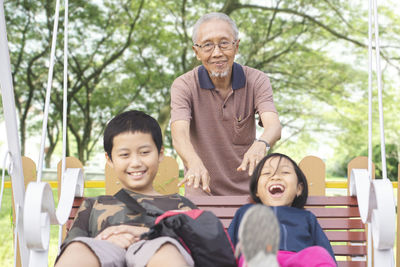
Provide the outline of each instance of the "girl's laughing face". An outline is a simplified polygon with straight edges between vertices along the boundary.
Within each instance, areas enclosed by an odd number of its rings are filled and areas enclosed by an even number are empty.
[[[303,189],[303,185],[298,183],[298,179],[293,164],[285,158],[273,157],[266,161],[261,171],[257,186],[257,195],[263,204],[270,206],[291,206],[296,196],[300,196]]]

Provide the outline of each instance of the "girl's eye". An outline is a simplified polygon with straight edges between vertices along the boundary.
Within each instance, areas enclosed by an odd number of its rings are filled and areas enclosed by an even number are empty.
[[[122,154],[118,155],[121,157],[128,157],[128,153],[124,153]]]
[[[143,151],[139,153],[142,155],[146,155],[150,153],[150,151]]]

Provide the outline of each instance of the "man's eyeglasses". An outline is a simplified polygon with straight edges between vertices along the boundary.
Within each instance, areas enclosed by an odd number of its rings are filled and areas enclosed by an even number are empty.
[[[221,41],[221,42],[217,44],[210,42],[208,42],[202,45],[196,44],[193,45],[200,48],[202,52],[207,53],[208,53],[214,50],[215,46],[218,45],[219,49],[222,51],[232,50],[233,49],[235,44],[238,41]]]

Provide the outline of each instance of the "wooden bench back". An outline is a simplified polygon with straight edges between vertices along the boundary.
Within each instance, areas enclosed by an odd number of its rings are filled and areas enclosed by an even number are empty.
[[[332,244],[333,249],[336,256],[343,256],[340,260],[351,259],[348,257],[365,257],[366,253],[366,249],[365,240],[366,240],[365,227],[360,218],[356,198],[344,196],[336,197],[325,197],[325,164],[320,158],[309,156],[303,159],[299,165],[307,177],[311,195],[308,199],[306,208],[315,214]],[[228,227],[237,209],[247,203],[251,202],[249,196],[210,196],[205,197],[191,197],[190,199],[201,209],[212,211],[221,221],[225,228]],[[67,230],[72,226],[73,219],[84,198],[76,198],[70,218],[66,225]],[[112,188],[115,188],[115,179],[112,179],[112,171],[106,169],[106,186],[112,184]],[[340,261],[339,266],[365,266],[365,261],[355,262]],[[161,174],[170,163],[169,158],[165,167],[160,166]],[[362,160],[357,160],[357,164],[361,164]],[[177,164],[168,169],[177,168]],[[117,189],[112,189],[113,193]]]
[[[325,187],[326,179],[326,169],[325,164],[322,159],[314,156],[306,156],[299,162],[299,166],[305,175],[307,179],[308,185],[308,191],[310,196],[324,196],[326,192],[326,185]]]
[[[307,177],[311,195],[308,200],[306,208],[315,214],[332,244],[333,249],[336,256],[345,256],[340,258],[338,263],[340,267],[351,266],[366,266],[365,258],[363,261],[345,261],[353,257],[365,257],[366,253],[366,236],[363,224],[360,219],[356,199],[351,197],[329,197],[323,196],[325,193],[325,165],[321,159],[311,156],[303,159],[299,165]],[[249,196],[213,196],[211,197],[192,197],[191,199],[199,208],[212,211],[218,216],[225,227],[228,227],[237,209],[250,201]],[[174,159],[167,157],[167,161],[160,165],[160,173],[164,173],[167,169],[171,173],[165,176],[158,174],[158,179],[163,178],[162,186],[169,185],[168,190],[175,192],[178,190],[173,185],[178,181],[178,165]],[[65,224],[66,230],[71,227],[76,214],[84,198],[75,198],[69,221]],[[357,158],[349,163],[348,168],[350,172],[352,168],[365,168],[366,162],[364,158]],[[110,178],[106,185],[106,189],[110,194],[107,184],[112,183],[116,184],[112,174],[108,169],[105,174]],[[78,164],[73,159],[73,164],[67,160],[67,167],[81,167],[74,164]]]

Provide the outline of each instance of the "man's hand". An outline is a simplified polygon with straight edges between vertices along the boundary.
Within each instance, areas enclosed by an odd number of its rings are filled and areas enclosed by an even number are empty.
[[[149,228],[145,227],[134,226],[126,225],[119,225],[117,226],[111,226],[105,229],[99,234],[94,238],[100,240],[106,240],[120,247],[125,249],[134,243],[140,240],[141,235],[149,230]]]
[[[248,166],[248,173],[250,177],[252,175],[255,168],[260,161],[265,155],[267,151],[266,152],[266,147],[265,143],[255,141],[245,154],[243,160],[241,164],[237,169],[237,171],[246,171]]]
[[[195,188],[199,188],[201,182],[202,188],[205,192],[206,192],[210,193],[211,191],[209,185],[210,181],[210,177],[208,172],[201,160],[199,160],[192,163],[193,164],[188,164],[188,169],[185,176],[183,180],[179,182],[178,186],[182,186],[181,185],[186,183],[187,186],[192,186]]]
[[[197,154],[190,140],[190,125],[189,121],[179,120],[171,123],[171,133],[173,141],[173,145],[176,150],[183,161],[187,171],[183,180],[177,184],[180,186],[186,183],[187,186],[192,186],[195,188],[199,188],[201,182],[202,188],[205,192],[211,193],[209,186],[210,178],[209,174],[202,161]]]

